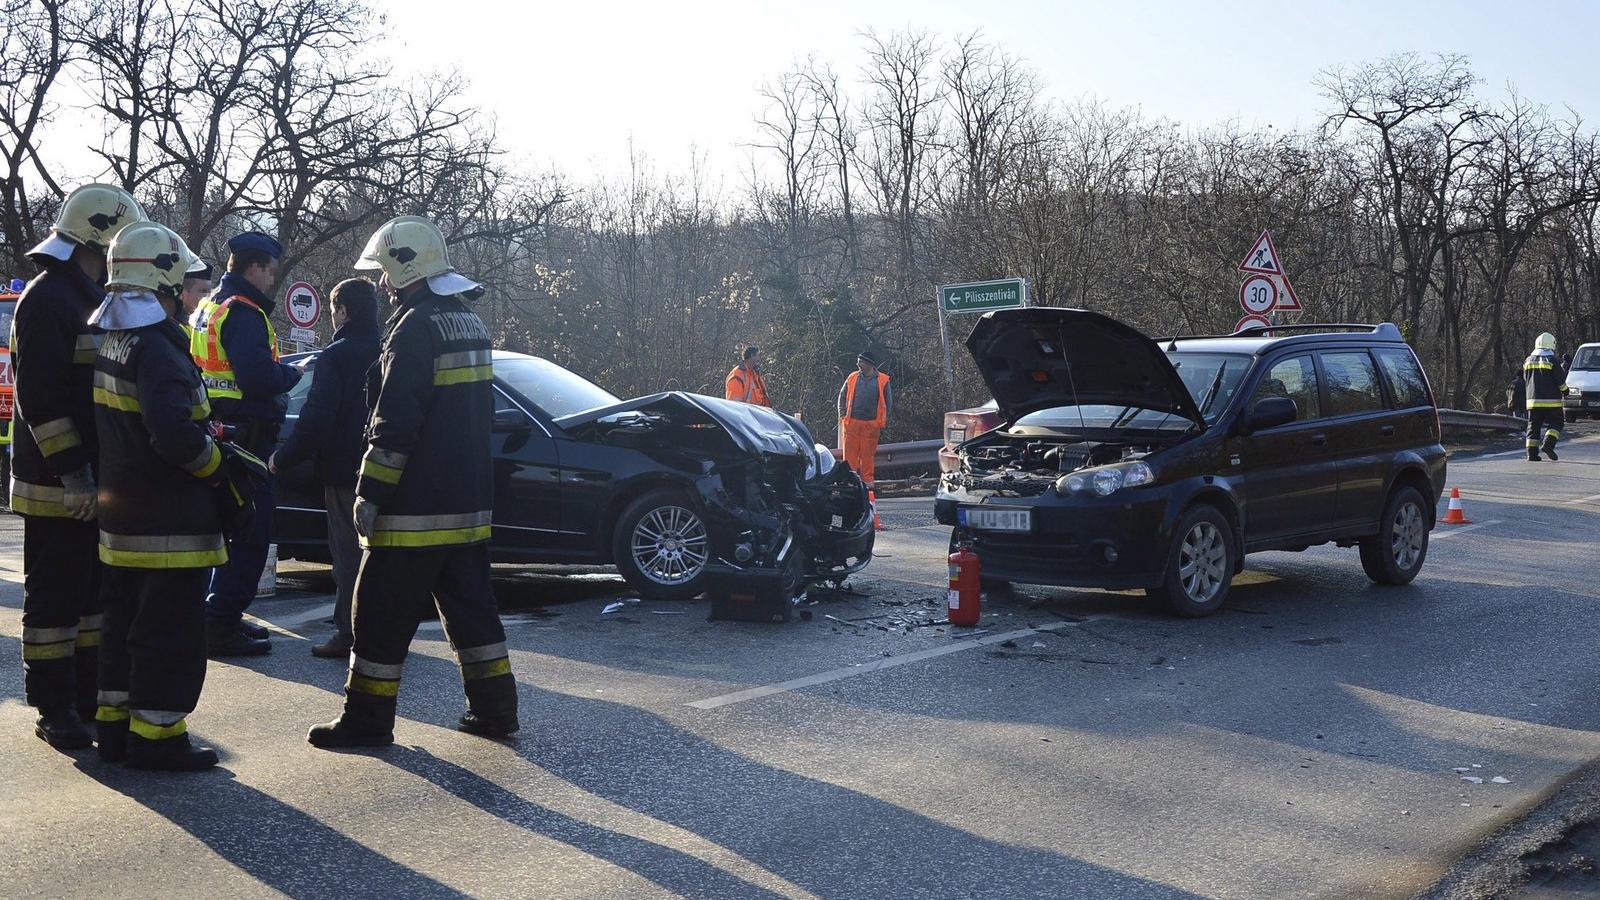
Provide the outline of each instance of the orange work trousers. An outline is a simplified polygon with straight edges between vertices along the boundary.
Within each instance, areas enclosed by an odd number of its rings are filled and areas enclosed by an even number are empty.
[[[876,422],[846,418],[840,420],[840,435],[843,457],[865,482],[871,485],[875,479],[874,457],[879,443],[881,430]]]

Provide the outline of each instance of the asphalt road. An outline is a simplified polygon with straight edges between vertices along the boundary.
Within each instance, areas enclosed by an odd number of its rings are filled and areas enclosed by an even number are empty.
[[[1559,463],[1528,464],[1512,454],[1451,461],[1475,526],[1437,531],[1423,576],[1409,589],[1377,588],[1364,579],[1353,550],[1253,556],[1224,613],[1199,622],[1166,618],[1140,596],[1032,587],[987,600],[981,633],[956,636],[933,621],[944,582],[945,530],[931,524],[927,501],[885,500],[879,559],[842,595],[815,595],[809,619],[782,626],[707,622],[705,603],[606,605],[629,595],[607,572],[506,571],[499,584],[526,728],[514,743],[487,742],[451,730],[462,705],[457,671],[437,623],[424,625],[406,669],[394,749],[342,755],[310,749],[303,730],[337,713],[344,666],[309,657],[307,644],[328,634],[326,580],[313,573],[284,580],[293,589],[252,609],[278,631],[272,656],[240,665],[213,663],[192,731],[224,752],[221,768],[195,777],[137,773],[54,751],[31,735],[32,713],[20,703],[20,527],[0,520],[0,675],[0,882],[12,896],[982,897],[1409,896],[1443,878],[1458,859],[1600,754],[1596,524],[1600,517],[1600,438],[1579,428]]]

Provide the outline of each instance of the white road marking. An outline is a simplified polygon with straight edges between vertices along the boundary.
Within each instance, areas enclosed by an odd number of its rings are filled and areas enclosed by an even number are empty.
[[[1565,502],[1572,504],[1579,504],[1597,501],[1600,500],[1600,494],[1590,496],[1571,500]]]
[[[328,618],[332,616],[335,604],[327,603],[309,609],[296,614],[279,618],[273,622],[257,619],[267,625],[286,629],[295,627],[303,624]]]
[[[1516,450],[1487,454],[1475,458],[1480,459],[1488,459],[1509,457],[1523,454],[1527,451],[1520,449]],[[1472,458],[1468,458],[1463,462],[1471,461]]]
[[[1435,528],[1431,534],[1430,540],[1436,540],[1457,535],[1490,526],[1500,524],[1502,520],[1488,520],[1463,526],[1448,526],[1441,528]]]
[[[709,710],[826,683],[838,681],[908,664],[1011,640],[1016,640],[1078,624],[1064,621],[1026,629],[968,639],[923,650],[879,659],[849,667],[836,669],[779,683],[757,687],[687,703],[691,707],[702,710]]]

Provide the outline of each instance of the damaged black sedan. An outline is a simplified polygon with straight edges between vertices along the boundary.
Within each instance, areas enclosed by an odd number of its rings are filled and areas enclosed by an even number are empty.
[[[803,423],[778,411],[691,393],[667,392],[624,401],[568,370],[540,358],[502,351],[494,353],[494,512],[491,554],[495,562],[612,565],[643,596],[654,599],[687,599],[706,591],[711,577],[773,576],[794,597],[815,582],[840,580],[865,567],[871,559],[875,533],[866,490],[859,477],[817,443]],[[279,505],[275,522],[280,558],[327,560],[326,517],[319,488],[308,470],[280,473]],[[290,397],[293,414],[309,389],[308,376]]]

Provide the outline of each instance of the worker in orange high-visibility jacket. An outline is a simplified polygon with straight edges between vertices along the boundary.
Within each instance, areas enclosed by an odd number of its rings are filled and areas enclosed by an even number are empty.
[[[759,368],[759,348],[752,346],[744,348],[741,363],[731,370],[725,379],[725,399],[743,402],[771,408],[772,404]]]
[[[871,353],[861,352],[857,358],[858,370],[849,374],[842,385],[837,402],[841,446],[844,459],[870,486],[875,475],[874,459],[881,433],[886,424],[892,401],[889,376],[880,371],[878,360]]]

